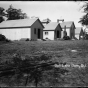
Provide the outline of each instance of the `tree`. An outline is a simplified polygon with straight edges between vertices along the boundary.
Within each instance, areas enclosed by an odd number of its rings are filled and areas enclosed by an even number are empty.
[[[45,19],[49,22],[51,22],[51,20],[49,18]]]
[[[52,21],[48,18],[47,18],[42,21],[50,22]]]
[[[5,41],[6,39],[6,37],[4,35],[0,34],[0,41]]]
[[[13,6],[11,4],[10,6],[6,11],[8,15],[7,16],[8,19],[6,20],[11,20],[22,19],[27,18],[27,14],[22,12],[22,10],[20,9],[13,8]]]
[[[6,15],[4,11],[5,9],[1,7],[0,8],[0,24],[3,20],[4,21],[3,15],[4,17]]]
[[[82,7],[81,9],[83,9],[83,12],[86,13],[82,18],[81,17],[79,23],[81,23],[84,27],[84,25],[88,25],[88,2],[85,2],[85,3]]]

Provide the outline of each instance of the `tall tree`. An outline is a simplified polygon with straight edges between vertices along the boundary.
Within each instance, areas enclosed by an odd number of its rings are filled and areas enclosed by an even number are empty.
[[[88,2],[85,2],[81,9],[83,9],[83,13],[84,11],[85,15],[83,15],[82,19],[81,17],[79,23],[81,23],[83,25],[88,25]]]
[[[13,6],[11,4],[10,6],[6,11],[8,15],[7,17],[9,18],[6,20],[11,20],[22,19],[27,18],[27,14],[22,12],[22,10],[20,9],[13,8]]]
[[[3,20],[4,21],[3,15],[4,17],[5,15],[5,9],[1,7],[0,8],[0,24]]]

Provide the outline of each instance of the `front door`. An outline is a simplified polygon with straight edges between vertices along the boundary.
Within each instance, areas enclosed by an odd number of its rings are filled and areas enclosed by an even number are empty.
[[[38,39],[40,39],[40,29],[38,29]]]
[[[60,33],[61,32],[57,31],[57,38],[60,38]]]

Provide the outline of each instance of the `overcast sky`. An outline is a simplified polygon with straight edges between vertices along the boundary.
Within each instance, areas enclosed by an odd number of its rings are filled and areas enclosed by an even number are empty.
[[[29,17],[36,16],[40,18],[40,20],[42,20],[48,18],[53,22],[54,22],[58,21],[56,20],[61,18],[64,19],[66,21],[74,21],[74,22],[76,26],[76,27],[80,27],[81,25],[82,24],[78,23],[79,19],[83,16],[84,12],[83,14],[82,11],[79,10],[81,6],[82,6],[84,2],[75,2],[65,1],[67,2],[63,1],[14,1],[16,2],[12,1],[13,2],[8,1],[6,2],[5,0],[4,2],[0,2],[0,7],[5,7],[3,8],[8,9],[9,5],[13,4],[12,5],[13,7],[18,9],[22,9],[23,12],[27,13],[27,14]]]

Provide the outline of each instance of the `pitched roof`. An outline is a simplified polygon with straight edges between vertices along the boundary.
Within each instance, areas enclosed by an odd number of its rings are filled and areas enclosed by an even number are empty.
[[[64,28],[66,26],[68,28],[72,27],[70,26],[75,22],[71,21],[67,21],[67,22],[60,23],[61,27]]]
[[[32,24],[38,19],[21,19],[17,20],[10,20],[4,21],[1,23],[0,24],[0,28],[7,28],[10,27],[8,28],[13,27],[21,27],[32,26]]]
[[[75,32],[75,34],[80,34],[82,27],[76,27]]]
[[[58,25],[60,23],[55,22],[51,22],[44,26],[45,28],[42,30],[55,30],[55,29]]]

